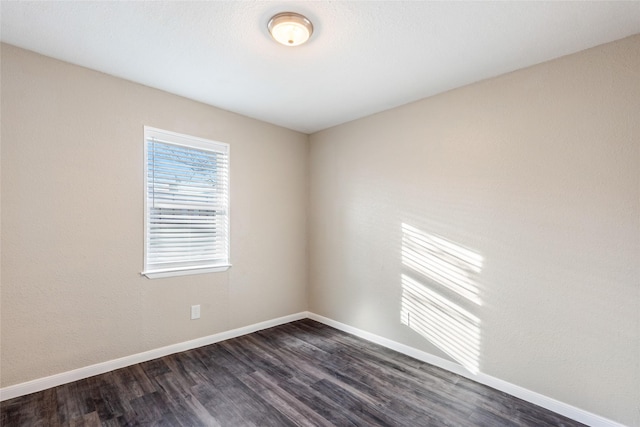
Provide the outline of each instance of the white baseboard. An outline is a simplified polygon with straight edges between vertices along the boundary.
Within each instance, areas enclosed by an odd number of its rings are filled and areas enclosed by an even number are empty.
[[[184,351],[208,345],[254,332],[309,317],[307,312],[302,312],[290,315],[231,330],[208,336],[159,348],[152,350],[112,360],[22,383],[0,389],[0,401],[6,400],[40,391],[118,369]]]
[[[624,427],[623,425],[611,420],[559,401],[516,385],[482,373],[474,374],[460,365],[414,348],[362,330],[310,312],[308,318],[375,343],[454,373],[482,384],[504,392],[521,399],[590,426],[597,427]]]
[[[10,386],[0,389],[0,401],[11,399],[118,369],[176,353],[208,345],[305,318],[311,319],[391,349],[501,391],[593,427],[624,427],[623,425],[608,419],[488,375],[482,373],[474,374],[458,364],[386,338],[365,331],[310,312],[302,312],[266,321],[185,342],[179,343],[113,360]]]

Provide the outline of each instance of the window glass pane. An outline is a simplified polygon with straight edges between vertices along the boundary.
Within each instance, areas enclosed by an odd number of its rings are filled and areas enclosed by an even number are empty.
[[[228,145],[210,142],[210,146],[203,140],[146,128],[145,132],[146,148],[146,216],[145,273],[160,271],[199,269],[229,265],[228,221]]]

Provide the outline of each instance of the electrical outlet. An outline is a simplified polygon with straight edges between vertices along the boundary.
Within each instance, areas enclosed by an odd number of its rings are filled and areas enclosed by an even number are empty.
[[[191,308],[191,318],[192,320],[201,318],[200,317],[200,305],[192,305]]]

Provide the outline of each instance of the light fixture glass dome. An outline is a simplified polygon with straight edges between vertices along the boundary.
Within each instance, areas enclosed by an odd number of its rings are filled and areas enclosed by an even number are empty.
[[[299,14],[291,12],[283,12],[272,17],[268,24],[269,31],[273,38],[280,43],[287,46],[297,46],[306,42],[310,37],[313,31],[313,26],[307,18]]]

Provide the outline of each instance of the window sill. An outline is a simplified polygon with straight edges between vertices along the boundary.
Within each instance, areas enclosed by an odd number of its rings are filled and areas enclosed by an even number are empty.
[[[229,265],[224,265],[212,267],[200,268],[176,269],[157,270],[149,271],[145,271],[140,274],[150,279],[153,279],[170,277],[188,275],[221,272],[227,271],[231,267],[230,263]]]

